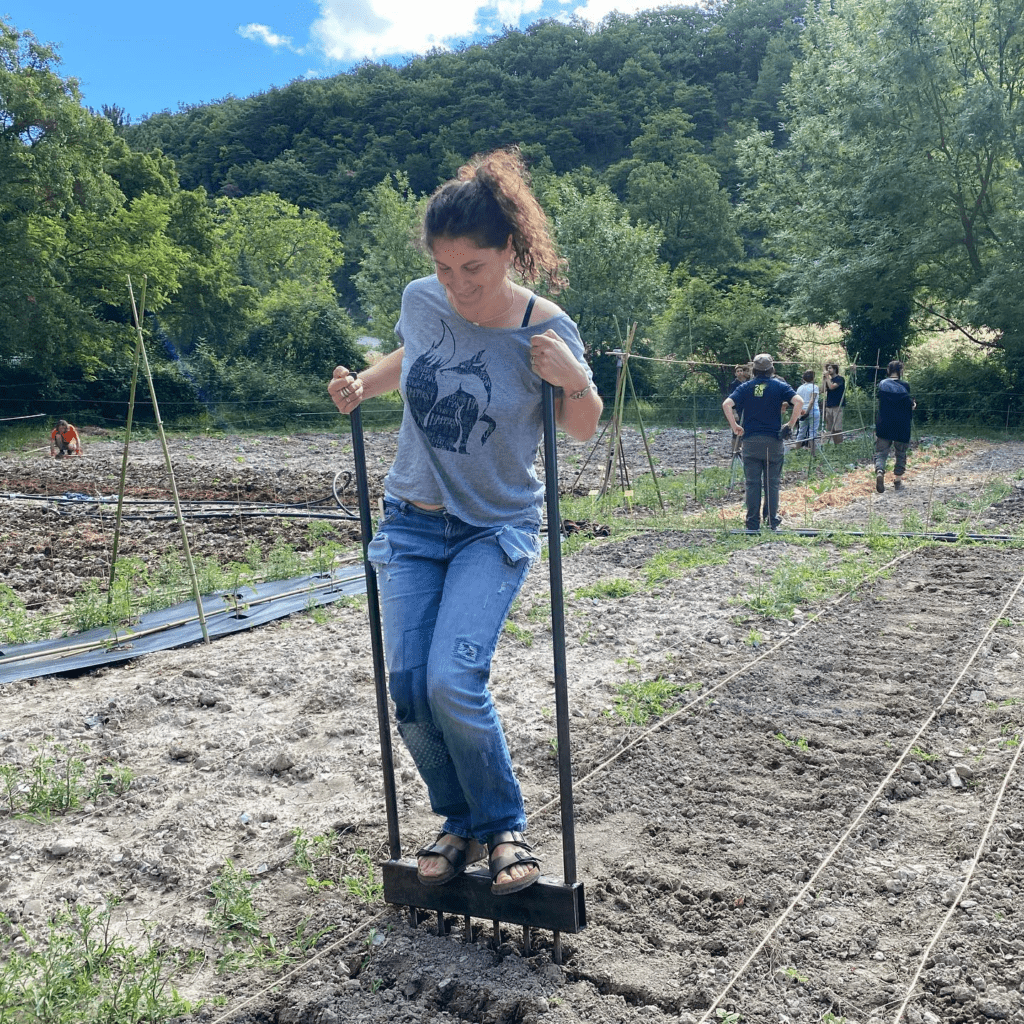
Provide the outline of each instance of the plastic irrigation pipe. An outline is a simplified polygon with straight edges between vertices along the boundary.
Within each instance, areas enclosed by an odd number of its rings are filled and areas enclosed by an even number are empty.
[[[239,592],[220,591],[207,596],[214,598],[220,596],[225,603],[223,607],[204,612],[207,620],[220,616],[244,617],[238,614],[238,608],[243,605],[248,608],[271,604],[276,601],[308,593],[312,595],[320,591],[330,592],[338,582],[346,582],[345,578],[336,579],[333,574],[323,574],[326,581],[322,584],[313,584],[274,594],[247,598]],[[199,615],[195,614],[172,620],[144,629],[133,630],[130,626],[125,626],[123,634],[111,626],[111,635],[92,641],[75,644],[59,649],[62,657],[128,644],[133,640],[150,636],[199,621]],[[43,650],[0,657],[0,666],[52,657],[54,651],[51,647]]]

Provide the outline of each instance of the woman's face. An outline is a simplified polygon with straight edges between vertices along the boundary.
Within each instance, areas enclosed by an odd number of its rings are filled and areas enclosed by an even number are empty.
[[[512,257],[511,237],[504,249],[480,248],[471,239],[439,237],[433,242],[431,252],[438,278],[452,303],[460,314],[471,320],[481,319],[484,312],[494,312],[493,307],[506,293],[505,284]]]

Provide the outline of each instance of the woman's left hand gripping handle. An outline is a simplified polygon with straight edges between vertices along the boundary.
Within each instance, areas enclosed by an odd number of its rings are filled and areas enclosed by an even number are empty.
[[[363,384],[356,373],[343,366],[339,365],[334,370],[333,377],[328,386],[328,390],[334,403],[342,414],[350,414],[361,402],[363,395]]]

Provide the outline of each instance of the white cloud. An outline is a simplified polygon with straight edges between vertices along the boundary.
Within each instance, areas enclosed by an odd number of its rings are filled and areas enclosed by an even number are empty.
[[[322,16],[312,25],[311,34],[332,60],[343,61],[365,58],[375,59],[398,54],[422,53],[434,47],[444,47],[458,40],[467,39],[485,30],[498,31],[504,25],[518,25],[525,16],[538,14],[544,0],[447,0],[442,7],[419,0],[318,0]]]
[[[362,59],[377,60],[391,56],[423,53],[433,48],[445,48],[488,32],[500,32],[504,26],[524,27],[531,22],[548,17],[568,17],[570,13],[594,23],[600,22],[612,9],[628,14],[666,4],[651,0],[560,0],[448,0],[441,6],[420,0],[317,0],[321,15],[310,28],[312,41],[332,62],[349,62]],[[691,5],[698,0],[682,0],[682,5]]]
[[[301,52],[293,46],[291,37],[283,36],[274,33],[268,26],[257,23],[238,26],[237,33],[244,38],[259,42],[276,49],[284,47],[294,52]]]

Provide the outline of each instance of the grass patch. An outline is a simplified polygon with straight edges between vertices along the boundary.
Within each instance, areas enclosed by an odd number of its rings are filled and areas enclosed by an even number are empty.
[[[774,735],[783,745],[787,749],[794,748],[801,751],[808,751],[810,747],[809,741],[804,737],[799,737],[795,740],[791,740],[783,732],[779,732]]]
[[[182,553],[171,549],[150,566],[136,556],[117,559],[112,586],[107,590],[98,579],[90,579],[58,615],[31,616],[24,603],[10,587],[0,583],[0,643],[15,645],[105,627],[117,633],[130,630],[141,615],[189,601],[193,595],[191,582]],[[263,582],[330,573],[347,548],[332,538],[333,524],[315,521],[307,525],[309,553],[300,553],[294,546],[279,539],[266,554],[255,540],[248,545],[244,561],[220,561],[213,557],[192,559],[201,593],[231,595]]]
[[[0,797],[3,801],[0,813],[16,817],[31,817],[45,820],[65,814],[105,795],[121,796],[130,789],[134,774],[125,766],[101,764],[91,770],[86,764],[92,753],[86,745],[71,747],[60,744],[53,744],[43,748],[33,748],[32,760],[26,765],[8,763],[0,764]]]
[[[532,647],[534,638],[531,630],[525,627],[519,625],[511,620],[507,620],[504,627],[504,633],[516,642],[525,647]]]
[[[260,934],[263,914],[257,909],[253,900],[255,885],[249,872],[242,868],[237,868],[228,860],[210,888],[214,903],[208,915],[220,940],[229,945],[241,941],[249,941]]]
[[[700,547],[693,547],[674,549],[658,553],[648,561],[646,568],[646,582],[649,587],[676,578],[696,568],[725,564],[736,545],[730,544],[716,544]]]
[[[369,853],[362,851],[357,851],[353,856],[360,869],[357,873],[349,874],[343,876],[344,887],[348,893],[367,905],[371,905],[381,902],[383,898],[383,883],[377,879],[374,863]]]
[[[272,932],[264,930],[263,923],[266,914],[255,905],[254,894],[257,884],[248,871],[227,862],[209,889],[214,901],[208,914],[221,950],[216,962],[217,973],[224,973],[256,968],[272,972],[280,971],[298,962],[330,928],[307,933],[305,921],[299,923],[291,940],[282,941]]]
[[[664,714],[679,702],[679,698],[685,693],[696,688],[700,684],[692,683],[683,684],[660,676],[654,679],[646,681],[632,681],[621,684],[616,691],[611,712],[628,724],[644,726],[651,720]]]
[[[611,599],[619,599],[631,596],[641,589],[640,585],[628,579],[614,578],[600,581],[585,587],[579,588],[575,593],[575,597],[581,599],[591,598],[596,599],[606,598]]]
[[[164,946],[141,951],[124,942],[112,931],[110,906],[102,910],[76,905],[73,911],[61,914],[51,923],[44,939],[37,941],[0,915],[0,1021],[16,1024],[81,1024],[86,1021],[108,1024],[153,1024],[179,1019],[199,1006],[180,998],[170,981],[182,967],[197,961],[198,954]]]
[[[340,874],[339,859],[337,847],[337,837],[335,833],[308,835],[300,828],[295,828],[292,833],[294,838],[293,861],[304,874],[307,887],[315,891],[325,888],[333,888],[336,884],[336,875]]]
[[[814,556],[799,558],[784,556],[776,560],[769,576],[759,575],[756,588],[734,600],[766,619],[789,619],[798,606],[819,603],[854,589],[877,572],[882,579],[888,572],[878,573],[879,569],[907,544],[907,540],[886,535],[868,536],[866,550],[837,548],[825,562],[819,557],[821,542],[815,539],[792,539],[796,547],[809,544],[817,549]]]

